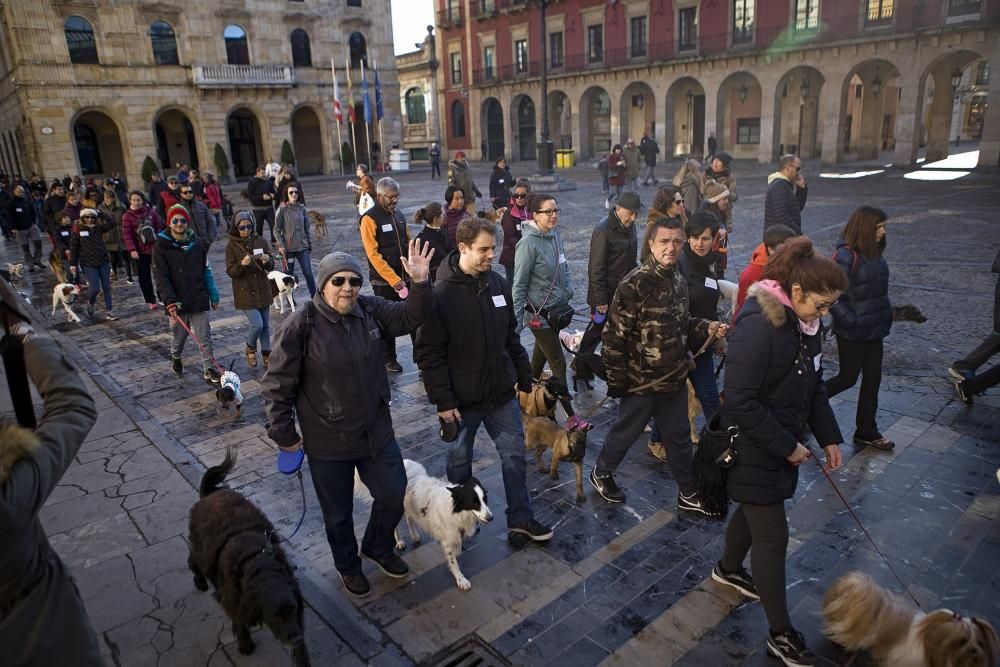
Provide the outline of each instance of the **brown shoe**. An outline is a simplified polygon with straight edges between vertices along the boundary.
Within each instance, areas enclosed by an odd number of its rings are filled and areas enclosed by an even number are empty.
[[[256,347],[252,347],[247,345],[245,349],[245,353],[247,364],[251,367],[257,367]]]
[[[667,455],[665,447],[663,443],[655,442],[649,442],[648,447],[649,453],[663,463],[667,463]]]
[[[271,354],[271,350],[261,350],[261,354],[263,366],[266,370],[269,366],[269,358]]]

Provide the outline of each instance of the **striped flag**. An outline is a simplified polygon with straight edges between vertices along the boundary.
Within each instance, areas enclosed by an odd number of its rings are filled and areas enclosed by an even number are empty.
[[[335,117],[339,126],[343,121],[343,116],[340,99],[339,98],[339,85],[337,80],[335,66],[333,58],[331,58],[331,65],[333,81],[333,102]]]
[[[374,82],[375,90],[375,98],[376,112],[378,120],[381,121],[384,116],[384,110],[382,94],[379,75],[376,66],[374,69],[375,84]]]
[[[350,60],[348,57],[347,64],[347,93],[348,115],[349,121],[352,125],[356,123],[356,116],[353,97],[350,64]]]
[[[361,64],[362,82],[362,94],[364,119],[366,123],[370,124],[372,121],[372,116],[369,95],[369,86],[365,74],[363,60]]]

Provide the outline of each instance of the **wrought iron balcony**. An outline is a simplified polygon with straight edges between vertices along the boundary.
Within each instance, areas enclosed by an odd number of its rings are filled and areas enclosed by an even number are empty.
[[[193,83],[200,88],[266,87],[291,87],[295,85],[293,67],[284,65],[241,65],[218,64],[214,65],[192,65]]]

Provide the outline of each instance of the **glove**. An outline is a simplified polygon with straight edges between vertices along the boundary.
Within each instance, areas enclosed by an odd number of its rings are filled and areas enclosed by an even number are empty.
[[[607,390],[607,396],[614,398],[621,398],[627,395],[627,391],[625,387],[620,386],[616,385],[608,385]]]

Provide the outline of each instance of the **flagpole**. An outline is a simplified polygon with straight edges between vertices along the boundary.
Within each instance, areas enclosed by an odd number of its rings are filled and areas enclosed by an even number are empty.
[[[359,62],[361,63],[362,83],[362,93],[365,97],[364,102],[365,107],[369,109],[369,116],[370,114],[370,101],[368,100],[364,67],[364,58]],[[371,152],[370,123],[368,118],[365,118],[366,146],[366,152],[370,163],[371,161]],[[374,170],[376,165],[370,164],[370,168]]]
[[[378,131],[381,148],[383,171],[387,171],[386,166],[386,158],[387,152],[384,140],[382,117],[378,116],[379,103],[378,99],[381,93],[377,86],[376,93],[376,113],[375,115],[378,121]],[[377,62],[375,64],[376,78],[377,76]]]
[[[342,177],[346,173],[345,171],[342,150],[343,145],[341,131],[342,113],[340,107],[339,91],[336,78],[335,62],[331,56],[331,66],[334,89],[334,101],[335,117],[337,128],[337,136],[338,140],[337,149],[337,153],[340,157],[339,161]]]
[[[352,149],[354,150],[355,168],[358,162],[356,130],[355,127],[355,114],[353,96],[351,89],[351,76],[350,59],[348,56],[347,61],[347,72],[349,96],[348,103],[349,104],[348,117],[351,127]]]

